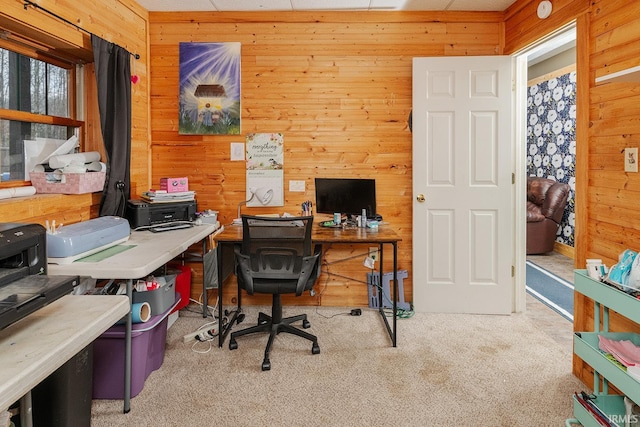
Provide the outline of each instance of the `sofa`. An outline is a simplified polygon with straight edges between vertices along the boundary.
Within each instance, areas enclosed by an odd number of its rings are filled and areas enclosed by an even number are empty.
[[[567,202],[570,190],[570,185],[549,179],[536,177],[528,177],[527,182],[527,223],[526,254],[544,254],[552,251]]]

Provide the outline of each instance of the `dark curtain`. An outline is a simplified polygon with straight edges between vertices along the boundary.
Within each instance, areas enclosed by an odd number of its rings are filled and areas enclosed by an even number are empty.
[[[131,142],[131,86],[130,53],[121,47],[106,41],[95,35],[91,35],[95,66],[101,127],[107,159],[106,179],[100,206],[100,216],[114,215],[124,217],[126,202],[130,197],[130,164]]]

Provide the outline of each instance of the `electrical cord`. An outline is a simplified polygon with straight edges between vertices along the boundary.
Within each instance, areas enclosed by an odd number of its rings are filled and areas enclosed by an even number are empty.
[[[216,302],[214,306],[207,305],[207,311],[212,318],[217,319],[218,317],[216,315],[218,304],[219,299],[216,299]],[[194,298],[189,298],[189,301],[194,303],[202,307],[203,303],[199,300],[204,296],[201,292],[198,300],[192,299]],[[191,310],[187,310],[194,313],[197,311]]]
[[[124,218],[125,216],[126,203],[125,190],[125,183],[122,181],[117,181],[115,185],[116,190],[118,194],[118,199],[116,207],[115,215]]]
[[[389,305],[393,306],[393,302],[387,294],[385,293],[382,285],[377,283],[371,283],[334,273],[329,270],[330,265],[349,260],[360,257],[364,255],[368,255],[368,253],[360,254],[337,260],[332,262],[327,262],[323,257],[323,266],[325,267],[323,271],[326,275],[324,286],[318,296],[316,307],[316,314],[327,319],[341,315],[357,315],[353,312],[360,309],[355,309],[350,312],[338,313],[331,316],[326,316],[318,312],[318,308],[321,303],[321,297],[328,287],[329,276],[335,276],[345,278],[357,282],[366,284],[368,286],[376,287],[381,294],[383,298]],[[401,319],[411,318],[415,313],[413,306],[408,310],[397,308],[396,311],[396,318]],[[386,317],[393,317],[392,309],[388,308],[383,309]]]

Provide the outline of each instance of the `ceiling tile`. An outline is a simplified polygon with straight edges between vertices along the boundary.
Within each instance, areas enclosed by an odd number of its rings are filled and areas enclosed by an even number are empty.
[[[291,4],[290,0],[210,0],[215,5],[217,10],[222,11],[276,11],[291,10]]]
[[[303,10],[341,10],[354,9],[367,10],[369,7],[370,0],[291,0],[291,2],[293,9],[298,11]]]
[[[178,2],[174,0],[136,0],[141,6],[150,11],[216,11],[210,0],[185,0]]]
[[[406,11],[445,10],[446,8],[452,0],[431,0],[427,1],[423,0],[371,0],[371,10],[404,10]]]
[[[422,11],[454,10],[463,11],[503,11],[516,1],[514,0],[179,0],[136,0],[141,6],[150,11],[270,11],[293,10],[299,11],[308,10],[389,10]]]
[[[483,0],[480,2],[476,0],[452,0],[450,6],[445,10],[458,11],[505,11],[509,6],[515,2],[515,0]]]

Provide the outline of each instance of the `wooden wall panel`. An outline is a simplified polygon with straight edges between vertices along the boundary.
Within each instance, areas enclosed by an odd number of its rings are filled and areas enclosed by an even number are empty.
[[[542,20],[537,17],[537,8],[540,1],[530,0],[518,0],[505,11],[505,45],[504,50],[506,54],[511,54],[531,45],[543,37],[574,21],[577,17],[589,12],[590,0],[553,0],[552,14],[546,19]]]
[[[100,0],[88,0],[81,2],[70,0],[40,0],[38,5],[71,22],[77,23],[80,27],[142,56],[135,64],[135,73],[141,77],[139,83],[132,86],[132,142],[131,183],[134,194],[149,187],[149,85],[147,69],[148,60],[147,25],[147,12],[133,0],[122,0],[105,2]],[[48,219],[67,224],[97,217],[100,200],[100,194],[85,195],[41,195],[19,200],[0,200],[0,221],[12,221],[42,223]],[[8,1],[0,12],[0,24],[8,23],[29,33],[30,37],[40,37],[46,40],[54,40],[71,55],[92,61],[91,41],[89,35],[33,7],[24,8],[21,1]],[[92,64],[85,64],[85,84],[86,88],[83,144],[86,151],[103,150],[93,68]]]
[[[540,21],[535,16],[536,1],[522,0],[515,3],[506,14],[506,52],[515,52],[556,29],[559,23],[577,19],[578,75],[578,125],[576,167],[576,197],[580,206],[576,208],[577,227],[581,230],[576,241],[576,266],[583,266],[586,258],[601,258],[609,267],[617,261],[618,255],[626,249],[640,250],[640,176],[636,173],[625,173],[623,165],[623,148],[640,146],[640,126],[638,102],[640,91],[640,81],[633,83],[609,83],[596,86],[594,78],[640,64],[640,28],[637,24],[640,3],[621,0],[594,0],[590,3],[567,0],[553,2],[553,14],[548,20]],[[574,331],[593,330],[593,301],[577,294],[574,304]],[[640,331],[640,326],[613,314],[609,328],[614,331]],[[587,384],[592,384],[592,370],[574,355],[573,372]],[[552,19],[555,13],[562,13],[562,18]]]
[[[218,209],[221,222],[228,224],[237,214],[237,204],[245,199],[245,163],[229,161],[229,142],[243,142],[246,134],[252,132],[282,132],[284,136],[285,206],[259,210],[268,213],[298,212],[301,201],[314,198],[314,177],[374,177],[377,181],[378,211],[400,234],[403,240],[399,247],[399,268],[409,270],[409,278],[404,282],[406,301],[412,301],[412,283],[418,279],[411,276],[412,240],[411,230],[412,184],[411,134],[407,122],[412,100],[412,57],[439,55],[489,55],[501,53],[502,13],[260,13],[197,13],[150,13],[150,52],[153,183],[168,175],[186,175],[197,195],[199,209]],[[177,133],[179,42],[242,42],[242,136],[182,136]],[[361,265],[368,248],[334,246],[326,253],[327,269],[317,286],[318,296],[299,299],[295,303],[315,305],[367,305],[366,269]],[[288,192],[288,180],[304,180],[306,185],[305,193]],[[385,270],[391,271],[391,257],[386,255]],[[197,298],[199,286],[193,286],[191,295]],[[242,212],[258,212],[256,208],[244,208]]]

